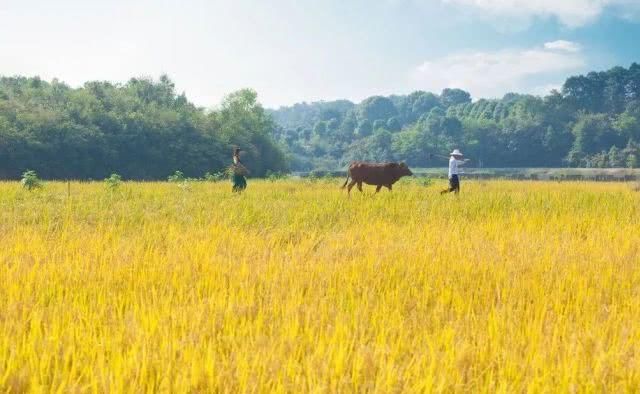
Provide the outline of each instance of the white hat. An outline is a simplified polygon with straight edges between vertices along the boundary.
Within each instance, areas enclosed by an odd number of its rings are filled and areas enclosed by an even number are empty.
[[[454,149],[452,153],[450,153],[450,156],[464,156],[460,151],[459,149]]]

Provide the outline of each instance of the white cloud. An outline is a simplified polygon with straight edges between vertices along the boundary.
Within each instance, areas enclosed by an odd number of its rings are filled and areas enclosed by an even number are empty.
[[[440,0],[446,3],[453,3],[478,9],[493,16],[522,18],[537,17],[556,17],[562,24],[572,27],[582,26],[597,19],[606,9],[610,8],[620,15],[626,17],[636,14],[640,7],[640,1],[636,0]]]
[[[468,52],[449,55],[442,58],[425,61],[413,70],[412,77],[414,86],[421,89],[438,92],[444,88],[459,88],[467,90],[475,97],[499,97],[508,92],[525,92],[540,93],[541,85],[556,86],[554,83],[564,79],[568,73],[579,71],[587,64],[578,44],[566,41],[554,41],[543,46],[527,49],[510,49],[492,52]],[[547,81],[551,77],[553,81]]]
[[[581,46],[574,42],[563,40],[556,40],[558,41],[549,42],[544,44],[544,48],[550,50],[554,50],[570,52],[574,53],[581,51]]]

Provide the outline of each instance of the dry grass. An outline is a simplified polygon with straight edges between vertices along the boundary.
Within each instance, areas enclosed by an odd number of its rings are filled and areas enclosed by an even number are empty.
[[[339,189],[340,182],[251,182],[246,194],[232,195],[229,184],[195,184],[188,189],[169,184],[127,184],[113,194],[99,184],[72,184],[72,199],[67,199],[65,184],[48,183],[45,189],[34,193],[22,191],[17,183],[0,183],[0,391],[19,392],[473,392],[638,392],[640,388],[640,244],[640,195],[623,184],[515,182],[464,183],[461,198],[437,195],[442,182],[427,189],[409,181],[377,196],[353,194],[350,200]]]

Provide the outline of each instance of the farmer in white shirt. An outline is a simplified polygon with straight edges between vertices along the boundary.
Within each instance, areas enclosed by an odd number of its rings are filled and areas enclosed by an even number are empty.
[[[460,149],[456,149],[450,154],[448,175],[449,183],[449,188],[442,191],[441,194],[452,192],[459,193],[460,189],[460,185],[459,174],[461,173],[459,170],[459,166],[463,166],[468,160],[462,160],[464,156],[459,150]]]

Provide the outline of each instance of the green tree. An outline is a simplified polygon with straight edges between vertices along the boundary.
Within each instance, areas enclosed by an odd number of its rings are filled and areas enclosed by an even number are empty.
[[[609,151],[608,154],[608,165],[611,167],[621,167],[625,164],[624,161],[624,157],[623,157],[620,149],[615,146],[612,146]]]
[[[345,114],[344,119],[340,125],[337,134],[336,132],[337,139],[341,142],[350,142],[354,137],[355,132],[358,126],[358,123],[354,111],[350,111]]]
[[[277,147],[272,139],[271,134],[275,127],[271,117],[266,114],[263,108],[257,101],[257,93],[249,89],[244,89],[227,96],[223,102],[219,112],[211,114],[213,123],[220,127],[220,133],[227,147],[240,146],[246,153],[245,164],[254,176],[264,176],[267,170],[274,172],[285,172],[287,168],[284,153]]]
[[[424,114],[428,113],[434,108],[440,106],[440,101],[438,97],[432,93],[423,93],[415,99],[412,106],[410,115],[410,120],[414,121]]]
[[[373,128],[372,124],[369,120],[363,119],[365,120],[360,121],[356,130],[356,134],[361,138],[366,137],[372,134],[373,130]]]
[[[327,132],[327,130],[326,123],[323,121],[319,121],[321,122],[317,122],[315,126],[313,131],[315,135],[321,136],[325,136]]]
[[[385,128],[387,124],[388,123],[381,119],[380,119],[373,121],[373,130],[378,130],[383,129]]]
[[[338,120],[339,119],[333,118],[326,122],[326,126],[327,132],[333,134],[337,132],[339,128],[340,124]]]
[[[25,168],[32,168],[45,178],[101,179],[115,171],[130,179],[161,179],[176,168],[181,168],[188,177],[196,177],[211,169],[221,170],[228,164],[230,147],[234,144],[247,143],[251,154],[260,153],[260,166],[267,168],[284,166],[282,149],[276,145],[271,134],[281,131],[259,105],[250,91],[233,95],[221,110],[206,112],[189,103],[184,94],[176,94],[173,82],[165,75],[157,81],[146,78],[134,78],[123,85],[100,82],[88,82],[80,88],[73,89],[58,81],[47,82],[36,78],[0,78],[0,176],[7,178],[18,178]]]
[[[397,116],[395,117],[390,118],[387,122],[386,127],[389,131],[393,132],[397,132],[401,130],[402,126],[400,120]]]
[[[450,106],[463,104],[471,102],[471,97],[469,93],[463,90],[459,89],[452,89],[448,88],[443,90],[440,96],[440,101],[445,108]]]
[[[358,118],[361,120],[366,120],[373,122],[380,119],[381,120],[386,121],[390,118],[397,115],[397,110],[391,100],[385,97],[377,96],[376,96],[365,99],[358,107]]]
[[[394,160],[392,145],[392,135],[389,131],[382,129],[378,129],[371,135],[355,142],[349,147],[349,160],[357,160],[379,162]]]
[[[598,153],[604,149],[608,150],[612,145],[621,145],[623,141],[621,137],[612,126],[609,117],[603,114],[596,115],[581,115],[573,130],[575,137],[574,146],[574,150],[588,155]]]

